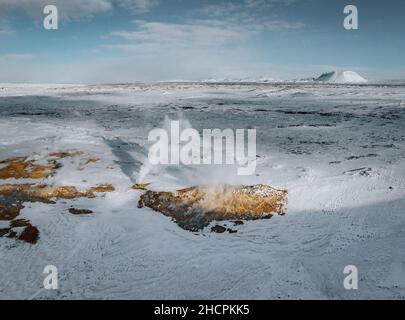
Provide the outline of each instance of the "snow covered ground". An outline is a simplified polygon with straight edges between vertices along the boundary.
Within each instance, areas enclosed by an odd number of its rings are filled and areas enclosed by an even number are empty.
[[[34,155],[39,158],[50,152],[76,149],[101,160],[84,166],[80,157],[62,159],[64,166],[44,182],[57,185],[74,185],[83,190],[99,183],[112,183],[117,191],[92,199],[59,200],[56,204],[27,203],[19,216],[30,220],[41,232],[36,245],[2,237],[0,241],[0,298],[36,299],[51,298],[161,299],[314,298],[318,299],[405,298],[405,107],[405,87],[398,85],[271,84],[161,83],[157,84],[70,86],[0,85],[0,159],[22,155]],[[136,208],[141,191],[129,188],[138,181],[141,171],[148,173],[144,180],[151,183],[152,190],[171,190],[203,183],[266,184],[287,189],[289,202],[285,216],[276,216],[269,220],[248,221],[237,227],[238,233],[211,233],[209,227],[198,233],[186,231],[161,214],[146,208]],[[171,119],[180,119],[184,125],[200,130],[204,128],[256,128],[258,161],[255,176],[238,177],[234,168],[209,166],[145,168],[145,160],[148,149],[147,133],[154,127],[162,127]],[[57,266],[59,274],[59,290],[43,289],[43,269],[48,264]],[[343,284],[345,265],[356,265],[359,273],[359,290],[345,290]],[[67,210],[72,206],[95,211],[90,216],[71,215]],[[24,183],[33,181],[7,179],[0,183]]]

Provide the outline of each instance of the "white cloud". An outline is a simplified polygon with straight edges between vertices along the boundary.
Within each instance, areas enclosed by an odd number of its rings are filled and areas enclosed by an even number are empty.
[[[289,5],[295,2],[297,0],[245,0],[241,2],[225,2],[214,4],[206,5],[199,9],[194,11],[192,16],[201,19],[201,16],[208,17],[234,24],[258,31],[277,31],[301,29],[306,26],[304,24],[296,21],[292,22],[280,19],[275,16],[263,15],[263,8],[272,6],[277,4],[284,5]]]
[[[205,20],[182,24],[178,24],[158,22],[137,22],[138,30],[134,31],[120,31],[112,32],[110,35],[124,38],[135,42],[138,46],[142,44],[148,45],[155,44],[164,47],[173,47],[177,48],[181,47],[196,48],[204,46],[208,46],[212,47],[246,39],[254,34],[258,32],[257,27],[253,25],[249,26],[242,26],[233,23],[217,20]]]
[[[123,70],[119,77],[132,77],[136,76],[138,80],[190,79],[194,80],[212,77],[241,77],[270,74],[266,70],[270,66],[255,62],[254,46],[247,43],[255,40],[264,32],[275,32],[295,30],[305,27],[302,23],[271,19],[254,12],[239,9],[242,4],[224,3],[220,5],[206,6],[199,10],[191,13],[183,23],[151,22],[140,20],[133,21],[135,25],[133,30],[123,30],[111,32],[106,39],[117,38],[123,41],[109,41],[100,47],[104,49],[118,50],[115,54],[120,54],[120,62],[127,61],[127,68],[122,68],[115,64],[115,70]]]
[[[305,26],[306,25],[300,22],[292,22],[281,20],[272,20],[274,21],[268,20],[270,21],[265,21],[263,24],[263,30],[280,31],[295,30],[304,28]]]
[[[240,14],[243,10],[244,6],[239,3],[228,2],[224,2],[224,3],[211,4],[203,6],[201,9],[194,11],[197,13],[201,12],[203,14],[214,17],[224,16],[231,15],[236,13]]]
[[[246,0],[239,2],[220,2],[215,4],[211,4],[205,5],[201,8],[194,11],[197,13],[201,13],[216,17],[221,16],[237,16],[241,17],[251,15],[253,11],[260,12],[260,10],[278,5],[282,6],[286,6],[294,4],[297,0]]]
[[[262,32],[273,31],[293,30],[303,28],[304,24],[297,22],[290,22],[282,20],[268,20],[264,18],[260,19],[253,16],[244,16],[246,17],[236,19],[232,18],[224,19],[196,19],[183,23],[150,22],[139,20],[134,21],[137,27],[135,31],[115,31],[110,33],[110,36],[120,37],[133,43],[114,44],[116,47],[126,49],[138,49],[142,47],[157,48],[175,48],[184,47],[197,49],[205,46],[212,48],[228,44],[237,43],[248,40]],[[107,45],[109,48],[114,47],[114,45]]]
[[[0,0],[0,12],[6,12],[15,9],[21,10],[35,18],[43,17],[43,8],[47,5],[52,4],[56,6],[60,17],[65,20],[88,18],[98,14],[110,11],[116,6],[127,9],[133,13],[137,14],[146,12],[158,4],[158,0],[55,0],[51,1],[47,0]]]
[[[0,57],[0,81],[69,82],[122,82],[179,79],[195,80],[213,77],[223,78],[228,77],[266,76],[279,77],[278,72],[274,66],[258,62],[253,46],[246,44],[264,32],[293,30],[304,27],[299,23],[274,19],[260,15],[260,10],[255,8],[247,8],[247,4],[241,3],[224,3],[226,4],[203,7],[198,13],[188,15],[183,23],[171,23],[159,21],[149,21],[135,20],[134,28],[129,30],[117,30],[108,34],[104,45],[97,47],[93,54],[81,57],[80,61],[68,63],[62,62],[48,63],[42,59],[19,56]],[[57,6],[62,2],[65,6],[63,10],[66,19],[76,19],[109,11],[116,7],[124,7],[136,13],[145,12],[158,4],[156,0],[94,0],[84,1],[74,0],[68,1],[54,0]],[[0,0],[0,12],[5,5],[20,8],[32,15],[37,11],[42,16],[42,4],[49,1],[37,0],[33,6],[33,1],[23,0],[16,2],[9,0]],[[104,58],[112,53],[112,58]]]
[[[111,3],[107,0],[86,0],[88,1],[76,0],[65,1],[61,0],[52,0],[52,4],[56,5],[60,18],[68,20],[91,16],[95,14],[111,10]],[[33,17],[34,18],[43,18],[43,10],[45,6],[50,4],[50,0],[17,0],[19,1],[11,0],[0,0],[0,11],[20,10]]]
[[[0,29],[0,36],[6,36],[14,34],[14,31],[10,29],[6,28],[2,29]]]
[[[296,2],[296,0],[245,0],[244,2],[247,8],[260,8],[273,6],[278,5],[290,5]]]
[[[151,9],[159,4],[159,0],[117,0],[115,1],[119,4],[118,5],[131,11],[135,13],[143,13],[147,12]]]
[[[0,36],[6,36],[14,34],[14,30],[11,29],[9,25],[7,20],[5,19],[0,19]]]

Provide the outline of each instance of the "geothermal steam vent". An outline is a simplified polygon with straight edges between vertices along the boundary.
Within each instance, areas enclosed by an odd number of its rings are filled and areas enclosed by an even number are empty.
[[[139,207],[145,206],[162,213],[167,216],[172,217],[179,226],[187,230],[194,231],[200,230],[207,226],[212,221],[219,221],[237,219],[245,220],[264,219],[268,219],[275,214],[284,215],[284,208],[287,202],[287,190],[280,190],[267,185],[260,184],[251,186],[233,186],[229,185],[207,186],[199,186],[178,190],[174,192],[157,192],[149,190],[140,197],[139,203]]]

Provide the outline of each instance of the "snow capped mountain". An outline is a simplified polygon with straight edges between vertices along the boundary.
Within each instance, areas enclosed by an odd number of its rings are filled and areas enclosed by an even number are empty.
[[[318,81],[330,83],[367,83],[368,81],[362,77],[357,73],[352,71],[334,71],[332,72],[324,73],[314,81]]]
[[[317,82],[343,84],[361,84],[369,82],[357,73],[352,71],[333,71],[331,72],[324,73],[317,78],[308,78],[300,79],[286,80],[276,79],[268,77],[261,77],[253,78],[255,77],[235,78],[225,78],[217,79],[213,78],[202,80],[202,82],[209,83],[265,83],[288,82],[299,82],[297,83]]]

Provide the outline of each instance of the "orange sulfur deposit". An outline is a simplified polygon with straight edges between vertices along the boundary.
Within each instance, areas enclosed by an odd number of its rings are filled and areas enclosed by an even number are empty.
[[[0,161],[0,165],[1,164],[7,165],[0,169],[0,179],[7,179],[12,178],[19,179],[23,178],[27,179],[28,178],[37,179],[46,178],[52,174],[61,165],[55,161],[51,161],[44,165],[35,164],[33,160],[30,160],[26,157],[17,157]]]
[[[11,220],[9,228],[0,229],[0,237],[3,236],[20,239],[30,243],[35,243],[39,236],[39,231],[26,220],[16,220],[16,218],[24,207],[23,203],[28,202],[54,203],[59,199],[71,199],[83,197],[92,198],[96,197],[100,193],[111,192],[115,190],[111,184],[98,185],[83,191],[79,191],[73,186],[48,186],[45,184],[6,184],[0,186],[0,220]],[[19,236],[13,229],[15,227],[26,227]],[[19,225],[15,224],[19,221]]]
[[[244,220],[267,219],[276,214],[280,215],[284,214],[284,209],[287,202],[287,190],[282,190],[276,189],[268,185],[258,184],[260,185],[244,186],[218,185],[219,186],[199,186],[178,190],[174,192],[162,192],[148,191],[141,196],[139,202],[139,207],[145,206],[162,213],[167,216],[172,217],[179,226],[187,230],[196,231],[201,229],[208,225],[211,221],[217,221],[237,219]]]
[[[61,167],[62,165],[58,160],[68,157],[73,157],[82,154],[81,152],[77,151],[67,151],[63,152],[54,152],[47,155],[45,160],[45,164],[38,164],[36,160],[24,156],[5,159],[6,160],[0,160],[0,165],[4,165],[0,170],[0,179],[4,180],[9,178],[20,179],[40,179],[47,178],[55,173],[55,171]]]
[[[149,183],[144,183],[142,184],[136,184],[131,187],[131,189],[136,190],[147,190],[147,187],[151,184]]]
[[[0,186],[0,196],[7,198],[12,198],[24,202],[26,201],[31,202],[35,202],[54,203],[54,200],[61,199],[72,199],[82,197],[92,198],[96,197],[98,193],[111,192],[115,190],[111,184],[104,184],[95,186],[84,191],[79,191],[75,186],[49,186],[45,184],[40,184],[36,185],[30,184],[5,184]]]
[[[9,221],[7,228],[0,228],[0,237],[4,237],[15,238],[30,243],[36,243],[39,237],[39,230],[26,219],[17,219],[26,202],[39,202],[53,204],[59,199],[72,199],[84,197],[90,198],[94,198],[101,193],[112,192],[116,189],[110,184],[100,184],[83,191],[79,191],[75,186],[51,186],[45,183],[38,183],[36,184],[6,184],[0,185],[0,221]],[[43,158],[41,163],[32,157],[23,156],[0,160],[0,180],[12,179],[44,179],[54,175],[58,169],[63,167],[59,160],[68,157],[74,157],[84,154],[80,151],[72,150],[74,151],[60,151],[50,153]],[[85,164],[97,162],[99,158],[90,158],[85,161]]]
[[[44,179],[52,176],[56,173],[57,169],[61,168],[62,164],[59,160],[69,157],[71,158],[83,155],[81,151],[74,150],[72,151],[59,151],[50,153],[41,158],[42,164],[39,160],[32,157],[22,156],[0,160],[0,180],[4,180],[13,178],[16,179]],[[83,170],[86,165],[99,161],[101,159],[95,157],[81,159],[81,165],[79,169]]]

